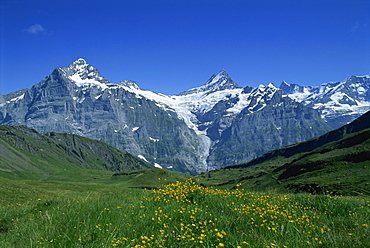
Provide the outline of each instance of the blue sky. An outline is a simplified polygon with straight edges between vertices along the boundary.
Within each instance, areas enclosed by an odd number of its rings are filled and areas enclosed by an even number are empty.
[[[282,80],[303,85],[318,85],[324,82],[341,81],[351,75],[370,75],[370,0],[284,0],[280,1],[252,0],[208,0],[160,0],[152,1],[134,0],[130,1],[96,0],[51,0],[0,0],[0,93],[4,94],[24,88],[29,88],[40,81],[56,67],[68,66],[73,61],[81,57],[100,70],[102,75],[113,83],[128,79],[136,81],[141,88],[168,94],[176,94],[187,89],[203,85],[211,75],[225,69],[240,86],[254,86],[271,83],[279,86]]]

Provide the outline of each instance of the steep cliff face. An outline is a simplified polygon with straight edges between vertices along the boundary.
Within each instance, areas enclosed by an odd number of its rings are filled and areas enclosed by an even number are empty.
[[[318,112],[312,109],[294,101],[288,97],[287,98],[280,89],[269,89],[275,93],[263,103],[267,105],[263,109],[253,112],[251,110],[245,109],[235,118],[231,122],[225,130],[220,134],[220,138],[214,142],[213,148],[208,159],[208,165],[227,164],[237,164],[241,161],[248,161],[261,155],[268,151],[318,136],[330,130],[327,124],[321,120]],[[216,166],[210,169],[217,168],[221,168]],[[217,127],[221,126],[216,122]]]
[[[323,134],[331,129],[320,117],[319,112],[293,100],[286,96],[283,91],[271,84],[266,86],[262,85],[255,88],[249,86],[242,88],[233,81],[226,71],[222,70],[218,75],[213,75],[204,85],[181,93],[175,96],[167,96],[141,90],[137,87],[128,87],[127,90],[143,97],[149,98],[166,105],[175,110],[179,117],[185,121],[200,137],[201,157],[205,170],[215,169],[249,160],[261,155],[270,150],[301,141]]]

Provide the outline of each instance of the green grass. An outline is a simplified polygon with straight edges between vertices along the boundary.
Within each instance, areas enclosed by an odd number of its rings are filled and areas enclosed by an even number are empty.
[[[196,179],[157,168],[140,169],[146,167],[133,157],[94,141],[69,135],[52,133],[42,136],[24,127],[0,127],[4,139],[0,139],[0,150],[2,155],[0,161],[0,247],[220,247],[370,247],[370,196],[368,180],[370,171],[367,156],[370,146],[369,140],[370,130],[348,135],[337,141],[323,145],[312,151],[300,152],[285,156],[289,149],[268,153],[260,162],[251,166],[237,165],[202,174]],[[308,191],[319,184],[319,195],[287,192]],[[23,136],[22,130],[28,134]]]
[[[370,198],[365,196],[345,197],[328,195],[261,193],[254,193],[241,189],[242,185],[237,185],[234,190],[223,190],[200,187],[195,179],[167,184],[165,173],[163,178],[155,178],[162,187],[151,190],[135,189],[123,187],[119,179],[106,180],[105,183],[92,183],[53,181],[27,181],[1,180],[0,189],[2,196],[0,200],[0,247],[175,247],[358,247],[370,247]]]
[[[115,183],[119,183],[119,185],[123,187],[136,188],[144,188],[148,189],[157,188],[163,185],[163,183],[173,183],[179,181],[184,181],[189,178],[189,176],[185,176],[177,173],[162,169],[158,168],[152,168],[148,169],[136,170],[120,172],[113,174],[112,181]]]

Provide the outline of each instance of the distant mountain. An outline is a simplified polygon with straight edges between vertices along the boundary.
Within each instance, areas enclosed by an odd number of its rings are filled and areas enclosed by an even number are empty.
[[[216,91],[229,90],[237,89],[241,87],[234,82],[226,71],[227,70],[222,70],[216,75],[217,74],[212,75],[210,79],[203,86],[191,89],[187,91],[182,92],[179,94],[180,96],[185,95],[198,94],[204,92],[205,92],[209,94]]]
[[[103,170],[115,172],[148,168],[148,166],[141,160],[126,152],[121,151],[103,142],[90,139],[72,134],[64,134],[51,132],[43,135],[39,134],[36,130],[23,126],[10,126],[2,125],[0,128],[0,174],[8,178],[39,179],[48,178],[52,178],[61,171],[66,170],[91,169],[98,170]]]
[[[206,173],[200,174],[201,182],[207,186],[213,186],[232,187],[239,183],[243,183],[245,188],[257,190],[265,190],[271,188],[298,191],[305,191],[317,193],[333,192],[337,194],[344,194],[348,195],[365,194],[370,195],[370,185],[368,181],[370,174],[370,111],[351,123],[321,136],[310,140],[274,150],[246,163],[226,167]]]
[[[0,124],[13,125],[25,125],[35,129],[41,133],[52,132],[71,133],[103,141],[119,149],[126,151],[147,161],[153,166],[160,167],[191,175],[195,175],[201,172],[247,161],[257,157],[270,150],[312,138],[327,132],[332,129],[321,117],[323,112],[302,102],[296,101],[283,91],[272,84],[255,87],[241,87],[233,81],[225,69],[214,75],[203,85],[173,96],[169,96],[142,89],[133,81],[124,80],[114,85],[101,75],[98,69],[90,65],[83,59],[78,59],[67,67],[57,68],[43,80],[28,90],[22,90],[5,95],[0,95]]]
[[[347,124],[366,112],[370,110],[370,75],[364,76],[352,76],[342,82],[329,83],[325,83],[319,86],[314,87],[310,86],[302,86],[295,84],[289,84],[285,82],[281,84],[280,88],[285,91],[288,96],[293,99],[315,109],[319,110],[323,118],[328,124],[334,128],[337,128],[346,124]]]

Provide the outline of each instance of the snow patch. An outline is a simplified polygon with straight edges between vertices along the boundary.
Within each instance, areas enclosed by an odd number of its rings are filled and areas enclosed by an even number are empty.
[[[157,163],[154,163],[154,167],[159,168],[164,168],[162,166]]]
[[[25,94],[23,92],[23,94],[8,101],[8,103],[11,102],[15,102],[20,100],[23,99]]]
[[[88,87],[95,86],[99,87],[103,90],[107,89],[108,87],[106,84],[102,83],[101,83],[95,79],[82,79],[79,74],[75,74],[68,77],[70,80],[74,81],[77,86],[80,87]]]
[[[147,162],[149,161],[142,155],[138,155],[137,157]]]
[[[366,93],[366,92],[365,88],[361,86],[362,87],[358,87],[357,90],[358,94],[362,95]]]
[[[340,92],[335,92],[334,94],[330,96],[330,99],[333,100],[333,101],[338,103],[341,100],[346,96],[347,98],[351,99],[347,94]]]

